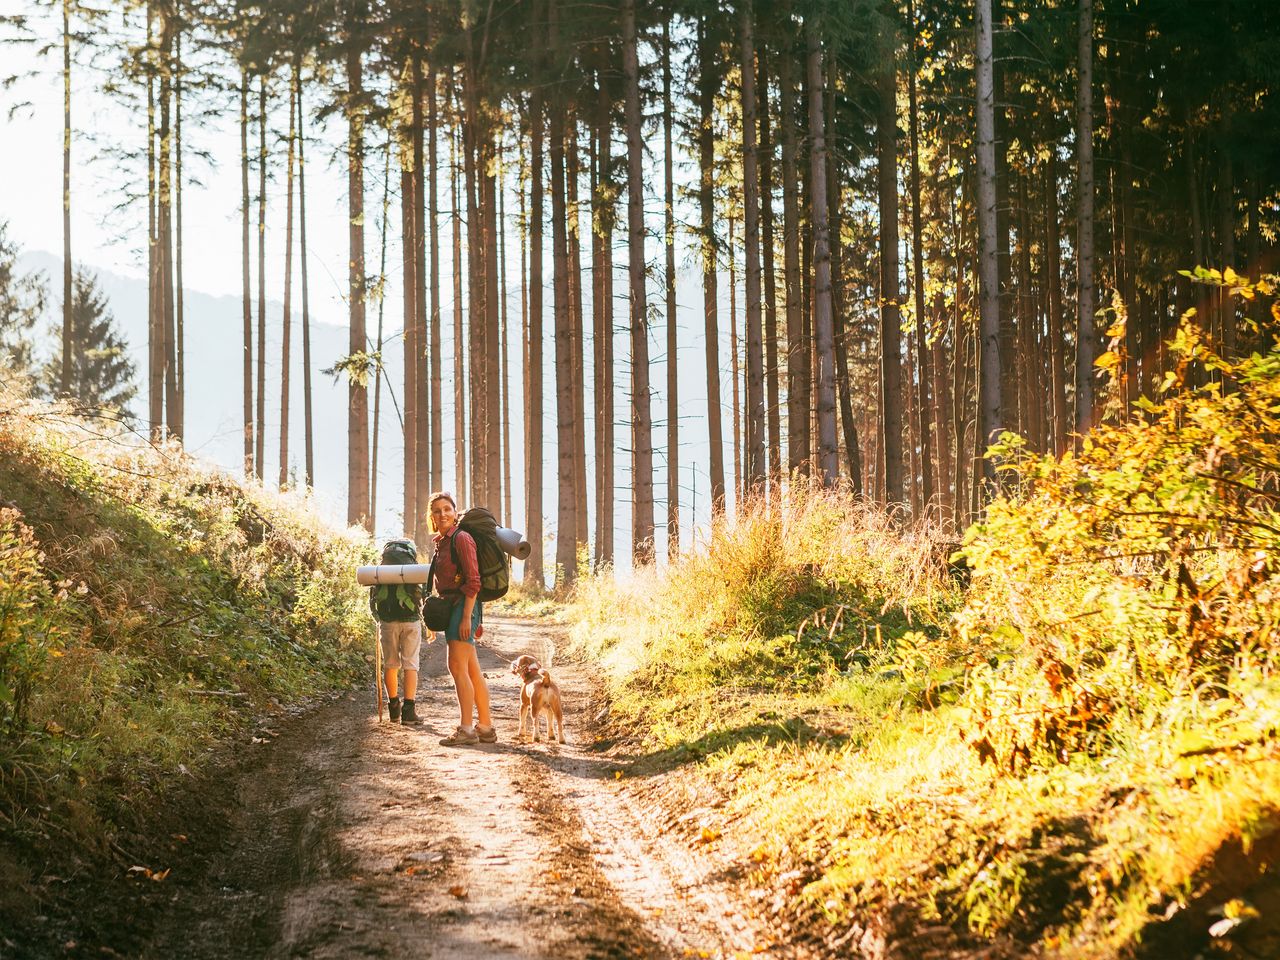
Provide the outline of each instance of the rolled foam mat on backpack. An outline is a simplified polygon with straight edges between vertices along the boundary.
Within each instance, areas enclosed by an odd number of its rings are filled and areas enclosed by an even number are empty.
[[[356,573],[358,584],[367,586],[387,584],[424,584],[428,582],[430,571],[430,565],[417,564],[407,565],[371,565],[357,567]]]

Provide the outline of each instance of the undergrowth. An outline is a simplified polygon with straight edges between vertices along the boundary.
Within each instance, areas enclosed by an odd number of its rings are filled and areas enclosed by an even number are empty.
[[[999,940],[1016,954],[1029,950],[1060,957],[1193,955],[1209,942],[1275,943],[1280,934],[1248,901],[1280,846],[1280,680],[1276,678],[1280,527],[1280,348],[1231,362],[1216,354],[1190,317],[1169,345],[1177,363],[1158,394],[1125,418],[1115,414],[1063,458],[1032,455],[1009,435],[992,452],[1004,469],[1006,491],[965,535],[960,552],[973,580],[963,591],[946,577],[947,547],[837,493],[794,488],[781,502],[748,504],[737,519],[718,522],[704,551],[622,582],[603,574],[581,582],[571,614],[575,646],[601,662],[612,692],[614,727],[636,753],[635,774],[691,759],[728,794],[720,819],[739,837],[762,906],[780,925],[846,950],[865,936],[907,941],[921,930],[949,929],[954,950]],[[1203,274],[1246,298],[1269,299],[1272,287]],[[1122,370],[1123,309],[1101,366]]]
[[[130,440],[119,424],[79,420],[64,411],[5,394],[0,399],[0,607],[0,869],[10,894],[28,891],[56,861],[65,876],[68,858],[103,853],[184,775],[199,773],[219,743],[242,732],[254,718],[350,682],[364,661],[367,618],[350,569],[370,555],[364,539],[325,528],[300,495],[283,495],[238,482],[184,455],[176,445],[155,446]]]

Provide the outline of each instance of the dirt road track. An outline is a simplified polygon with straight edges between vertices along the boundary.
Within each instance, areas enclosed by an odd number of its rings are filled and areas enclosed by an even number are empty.
[[[436,742],[456,726],[456,705],[441,642],[425,647],[418,701],[425,722],[415,729],[378,723],[372,715],[372,691],[339,700],[280,726],[273,742],[245,746],[267,754],[237,788],[238,801],[219,849],[199,877],[173,878],[173,902],[138,955],[192,958],[255,957],[623,958],[745,955],[762,949],[761,935],[744,919],[716,858],[673,833],[665,835],[660,813],[646,809],[612,762],[585,744],[594,688],[584,669],[555,656],[556,627],[516,620],[493,620],[479,649],[492,694],[499,744],[467,748],[443,748]],[[526,651],[549,661],[564,692],[568,745],[516,742],[518,686],[507,670],[508,660]]]

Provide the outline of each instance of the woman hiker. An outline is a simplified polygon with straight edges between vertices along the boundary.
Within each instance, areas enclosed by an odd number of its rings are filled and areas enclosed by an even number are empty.
[[[448,668],[453,679],[460,711],[461,721],[456,731],[439,742],[446,747],[496,742],[497,738],[490,714],[489,691],[478,661],[475,642],[482,633],[482,603],[476,598],[480,588],[480,578],[475,542],[471,535],[457,529],[459,517],[454,497],[445,491],[432,494],[429,503],[436,553],[433,579],[436,591],[441,596],[456,599],[446,632]],[[473,709],[479,723],[473,726]]]

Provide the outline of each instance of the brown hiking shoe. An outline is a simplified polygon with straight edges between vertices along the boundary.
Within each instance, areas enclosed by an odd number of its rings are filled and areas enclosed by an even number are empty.
[[[484,743],[496,743],[498,739],[495,727],[488,727],[478,726],[476,727],[479,742]]]
[[[447,746],[476,745],[479,741],[479,735],[474,731],[469,731],[459,726],[451,736],[439,740],[440,745]]]

